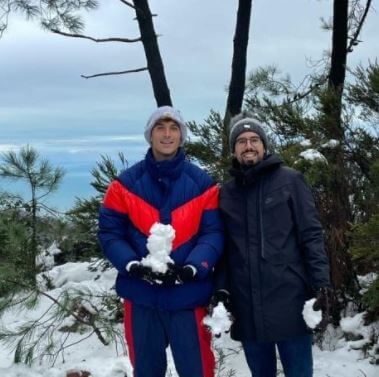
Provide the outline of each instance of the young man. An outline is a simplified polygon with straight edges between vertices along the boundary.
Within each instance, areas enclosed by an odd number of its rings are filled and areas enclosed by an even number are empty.
[[[125,171],[109,186],[99,216],[99,238],[104,254],[118,270],[116,286],[117,293],[125,300],[125,330],[130,359],[133,366],[135,377],[164,377],[166,370],[166,347],[170,345],[179,377],[214,377],[214,358],[210,346],[211,336],[201,323],[213,288],[212,270],[220,256],[223,245],[222,228],[218,208],[218,188],[204,171],[186,160],[182,149],[187,133],[186,126],[179,112],[171,107],[165,106],[157,109],[148,120],[144,135],[151,147],[143,160]],[[155,272],[140,262],[148,253],[146,244],[151,228],[156,223],[171,224],[175,231],[170,257],[174,261],[165,274]]]
[[[329,265],[324,249],[322,230],[316,211],[312,194],[300,173],[283,165],[277,157],[267,154],[268,141],[265,132],[259,123],[245,112],[232,119],[229,143],[234,156],[231,172],[233,179],[225,184],[220,191],[220,207],[226,227],[226,238],[225,263],[221,264],[219,289],[213,299],[228,300],[229,293],[235,319],[232,335],[236,340],[241,340],[248,364],[254,377],[276,377],[276,348],[277,346],[286,377],[312,377],[312,339],[301,314],[305,301],[311,298],[314,290],[318,292],[329,285]]]

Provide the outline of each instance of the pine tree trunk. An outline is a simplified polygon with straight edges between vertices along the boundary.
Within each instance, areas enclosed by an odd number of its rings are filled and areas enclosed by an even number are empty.
[[[245,88],[246,72],[247,52],[249,36],[249,32],[251,13],[252,0],[240,0],[237,15],[237,19],[234,40],[234,49],[232,63],[232,71],[227,102],[227,112],[229,111],[231,116],[237,115],[241,110]]]
[[[133,0],[136,10],[136,15],[140,30],[149,72],[153,88],[154,95],[158,107],[166,105],[172,106],[170,94],[165,75],[164,68],[158,45],[157,38],[154,28],[151,11],[150,10],[148,0]]]
[[[338,146],[330,149],[326,155],[331,172],[331,179],[328,186],[329,207],[324,209],[327,231],[326,244],[331,264],[331,276],[334,288],[345,296],[346,290],[351,293],[355,290],[356,277],[352,265],[351,258],[348,252],[348,237],[349,223],[352,218],[349,197],[346,171],[345,167],[346,163],[344,153],[345,137],[344,126],[341,119],[342,107],[342,97],[344,86],[346,70],[348,31],[348,0],[334,0],[332,50],[331,65],[327,92],[323,102],[325,133],[329,139],[333,139],[339,142]]]
[[[234,116],[241,112],[245,88],[246,74],[247,52],[249,36],[250,21],[251,15],[252,0],[239,0],[239,2],[234,39],[234,48],[233,53],[231,79],[228,94],[227,103],[224,120],[223,151],[223,157],[226,158],[228,156],[229,152],[228,140],[230,119]]]
[[[32,210],[31,219],[31,243],[29,253],[28,252],[29,257],[26,262],[27,264],[26,269],[28,272],[29,283],[35,285],[36,281],[37,270],[36,259],[38,253],[37,234],[37,202],[35,189],[33,186],[32,191],[31,212]]]

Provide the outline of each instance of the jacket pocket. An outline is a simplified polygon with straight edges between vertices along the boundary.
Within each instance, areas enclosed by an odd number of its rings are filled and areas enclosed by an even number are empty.
[[[289,252],[287,243],[292,236],[293,230],[293,225],[292,214],[290,206],[290,192],[284,188],[280,188],[265,195],[262,199],[261,209],[262,213],[262,234],[264,242],[264,247],[262,251],[262,257],[271,263],[276,264],[286,263],[289,257],[288,252]]]
[[[306,290],[307,296],[311,297],[312,295],[312,290],[311,283],[307,276],[304,264],[300,260],[299,262],[293,263],[288,263],[287,267],[292,275],[297,279],[302,282]]]
[[[288,229],[292,224],[292,219],[290,203],[290,195],[289,191],[284,188],[280,188],[265,195],[262,199],[261,207],[263,219],[263,223],[264,231],[268,234],[277,232],[281,230],[281,228]]]

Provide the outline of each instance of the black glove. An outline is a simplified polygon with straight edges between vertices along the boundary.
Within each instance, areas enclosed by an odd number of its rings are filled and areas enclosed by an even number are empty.
[[[196,268],[190,265],[185,265],[187,266],[180,267],[176,267],[176,273],[177,281],[181,284],[192,281],[195,279],[196,273]]]
[[[322,312],[322,318],[321,322],[317,325],[316,329],[324,329],[326,326],[330,321],[330,302],[331,290],[327,287],[321,287],[323,288],[319,288],[316,292],[316,300],[313,305],[313,310],[317,311],[321,310]]]
[[[134,278],[141,279],[147,281],[153,285],[154,281],[155,274],[150,267],[142,265],[142,263],[135,261],[137,262],[133,262],[127,270],[130,276]]]
[[[215,308],[221,301],[229,313],[231,311],[230,294],[226,290],[220,289],[219,288],[212,296],[208,307],[208,311],[209,315],[212,315],[214,307]]]
[[[168,263],[167,266],[167,271],[164,273],[157,273],[157,279],[160,280],[162,285],[168,286],[175,285],[177,278],[177,267],[172,263]]]
[[[210,302],[207,309],[208,313],[208,315],[212,317],[214,308],[220,303],[222,303],[227,311],[230,319],[233,321],[233,317],[230,312],[230,306],[231,308],[230,299],[230,295],[228,291],[221,289],[215,292],[211,298]],[[222,334],[220,333],[213,335],[217,338],[220,338]],[[230,329],[229,329],[224,333],[229,333]]]
[[[151,267],[145,266],[141,263],[136,261],[131,264],[128,270],[130,276],[136,278],[144,280],[151,284],[166,285],[166,286],[170,285],[174,285],[177,278],[175,266],[173,263],[167,265],[167,270],[165,273],[157,272],[153,271]]]

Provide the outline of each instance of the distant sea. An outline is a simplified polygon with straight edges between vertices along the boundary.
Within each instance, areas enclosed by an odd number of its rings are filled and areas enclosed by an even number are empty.
[[[148,146],[142,135],[120,136],[114,136],[90,137],[84,138],[51,140],[32,141],[28,144],[38,150],[40,157],[48,159],[53,166],[61,166],[65,171],[65,175],[59,189],[55,192],[46,197],[46,204],[62,212],[67,211],[72,208],[75,202],[76,198],[88,198],[92,196],[96,193],[90,184],[92,180],[91,171],[101,159],[101,155],[108,155],[116,162],[116,166],[121,167],[121,163],[119,163],[118,153],[123,152],[128,162],[129,167],[144,157],[147,150]],[[0,178],[0,191],[4,191],[21,194],[25,200],[30,200],[30,194],[25,183],[21,181],[16,182],[6,179]],[[0,144],[0,152],[5,152],[11,150],[18,151],[20,147],[27,144],[14,143]]]

